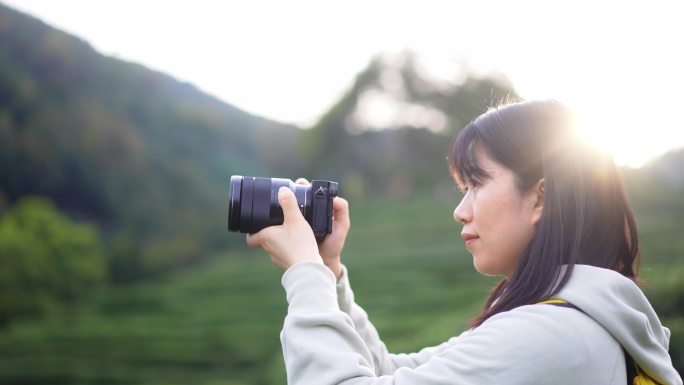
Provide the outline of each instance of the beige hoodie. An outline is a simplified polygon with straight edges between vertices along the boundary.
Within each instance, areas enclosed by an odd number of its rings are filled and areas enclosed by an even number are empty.
[[[436,347],[427,348],[413,354],[390,354],[362,309],[355,303],[346,272],[338,284],[332,274],[323,264],[306,262],[295,265],[286,271],[282,279],[289,305],[281,337],[289,385],[333,385],[373,385],[548,384],[563,385],[590,384],[623,385],[627,382],[622,345],[649,375],[664,385],[682,385],[681,377],[673,368],[668,353],[669,331],[661,325],[655,313],[639,288],[628,279],[613,271],[582,265],[576,266],[569,282],[558,296],[576,305],[583,310],[545,305],[527,305],[492,317],[479,327],[461,334]]]

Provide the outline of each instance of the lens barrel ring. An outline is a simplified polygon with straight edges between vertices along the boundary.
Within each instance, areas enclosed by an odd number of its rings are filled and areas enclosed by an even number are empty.
[[[242,185],[243,177],[235,175],[231,177],[229,188],[230,197],[229,201],[228,224],[228,231],[237,232],[240,230]]]
[[[271,211],[271,203],[273,198],[272,193],[272,185],[271,178],[254,177],[252,209],[252,218],[250,226],[245,227],[250,234],[258,231],[263,228],[263,224],[269,223]],[[275,198],[277,201],[277,196]]]
[[[241,197],[240,227],[240,232],[246,232],[242,229],[252,229],[253,207],[253,203],[254,181],[254,177],[243,177]]]

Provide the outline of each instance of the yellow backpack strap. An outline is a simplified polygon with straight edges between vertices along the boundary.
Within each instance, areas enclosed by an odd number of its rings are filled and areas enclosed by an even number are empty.
[[[539,304],[558,304],[560,303],[565,304],[569,303],[567,301],[560,299],[549,299],[536,303]]]
[[[624,348],[623,349],[627,371],[627,384],[630,385],[661,385],[655,381],[640,368]],[[551,305],[571,308],[582,311],[579,307],[563,299],[554,298],[538,302],[536,304],[547,304]]]
[[[565,300],[561,299],[549,299],[536,303],[539,304],[548,304],[563,307],[572,308],[577,310],[582,311],[582,310],[573,304]]]
[[[659,385],[659,383],[655,382],[649,375],[643,372],[643,371],[638,365],[634,364],[634,366],[636,369],[636,375],[633,379],[633,385]]]

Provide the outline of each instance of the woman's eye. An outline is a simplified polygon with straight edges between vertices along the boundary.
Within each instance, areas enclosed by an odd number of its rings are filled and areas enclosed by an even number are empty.
[[[478,188],[481,184],[477,181],[470,181],[467,183],[457,185],[458,190],[463,194],[465,194],[469,191]]]

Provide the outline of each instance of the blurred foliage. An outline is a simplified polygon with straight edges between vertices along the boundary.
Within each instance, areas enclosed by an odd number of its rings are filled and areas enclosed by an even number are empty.
[[[96,223],[102,232],[115,282],[127,282],[197,261],[210,250],[227,247],[235,238],[225,237],[226,217],[217,213],[225,209],[227,182],[231,174],[263,175],[273,172],[291,174],[296,168],[295,145],[299,132],[297,128],[250,115],[202,93],[193,87],[138,65],[104,57],[96,52],[86,43],[0,4],[0,198],[0,202],[12,203],[25,195],[41,195],[49,198],[61,209],[77,217]]]
[[[684,254],[684,223],[682,219],[684,215],[684,186],[681,182],[681,171],[684,166],[684,149],[678,149],[657,159],[637,170],[623,169],[623,176],[637,221],[642,262],[640,273],[643,280],[643,288],[661,319],[662,323],[671,330],[670,351],[675,366],[680,373],[684,373],[684,262],[682,258]]]
[[[0,325],[18,317],[43,313],[59,305],[68,307],[94,287],[106,283],[106,263],[96,229],[92,226],[84,224],[77,224],[60,214],[49,201],[39,198],[25,197],[0,218]]]
[[[232,174],[296,178],[300,176],[341,181],[342,193],[353,199],[381,195],[404,199],[414,191],[448,191],[450,183],[445,165],[446,144],[462,122],[468,121],[493,103],[515,94],[505,80],[465,78],[462,83],[438,82],[423,75],[412,54],[374,58],[353,82],[350,90],[314,127],[304,130],[252,116],[171,78],[137,65],[101,56],[86,43],[4,6],[0,8],[0,209],[26,195],[46,196],[65,212],[96,224],[102,234],[112,280],[116,283],[127,283],[198,262],[215,251],[241,243],[242,239],[225,236],[226,212],[227,182]],[[369,129],[358,110],[371,90],[393,96],[404,107],[427,109],[446,123],[437,132],[431,127],[402,122],[385,130]]]
[[[96,291],[90,301],[73,318],[57,317],[13,324],[0,334],[0,383],[7,384],[224,384],[260,385],[286,383],[278,335],[286,308],[279,270],[261,253],[244,245],[235,251],[223,254],[207,263],[126,286]],[[368,309],[391,349],[399,351],[411,350],[422,344],[435,344],[463,330],[467,320],[476,313],[492,281],[481,277],[475,272],[466,250],[459,246],[458,226],[449,215],[455,193],[448,199],[421,198],[404,205],[389,201],[378,201],[352,206],[354,225],[345,256],[359,301]]]
[[[452,82],[430,78],[420,67],[415,56],[408,51],[396,56],[378,56],[372,59],[367,67],[357,75],[351,87],[329,111],[310,129],[305,131],[301,143],[302,152],[311,160],[310,176],[339,180],[344,193],[353,199],[371,196],[388,196],[394,198],[404,198],[412,192],[450,189],[450,181],[446,160],[448,145],[460,128],[493,105],[518,98],[510,83],[504,78],[478,78],[467,75],[463,81]],[[400,117],[381,127],[374,127],[364,114],[363,105],[374,99],[381,99],[395,107],[394,114]]]
[[[463,125],[495,103],[518,98],[506,78],[475,78],[465,71],[459,81],[430,79],[412,54],[374,57],[338,101],[315,125],[303,130],[248,114],[206,95],[191,86],[141,66],[101,56],[86,43],[0,4],[0,316],[5,324],[0,330],[0,384],[280,384],[284,379],[278,335],[285,307],[278,270],[258,252],[247,250],[243,237],[225,233],[227,181],[232,174],[340,180],[341,192],[351,203],[353,225],[345,255],[359,301],[367,308],[392,351],[408,351],[439,342],[460,332],[480,307],[493,280],[476,275],[450,215],[457,200],[445,160],[452,138]],[[671,352],[678,369],[684,369],[684,296],[683,277],[684,185],[680,182],[684,151],[674,152],[638,170],[622,170],[639,225],[646,293],[672,333]],[[379,123],[367,115],[366,107],[375,99],[394,107],[396,118]]]
[[[96,291],[88,304],[71,317],[60,316],[14,324],[0,334],[0,382],[4,384],[245,384],[283,384],[285,379],[278,336],[286,309],[283,290],[280,286],[280,271],[260,252],[243,246],[206,263],[126,286]],[[454,222],[451,214],[460,197],[453,189],[450,195],[413,197],[405,201],[383,199],[351,202],[352,225],[344,257],[359,303],[366,308],[391,351],[407,352],[438,343],[461,332],[469,319],[477,313],[496,278],[481,277],[472,266],[472,260],[459,239],[460,226]],[[672,329],[671,352],[676,365],[681,371],[684,325],[681,305],[683,264],[658,250],[658,244],[672,241],[671,235],[658,236],[641,225],[642,229],[643,276],[646,281],[645,289],[665,325]],[[653,202],[645,195],[633,200],[640,225],[661,217],[665,221],[684,214],[684,207],[664,217],[660,213],[662,203]],[[684,231],[684,223],[671,231]],[[659,214],[649,215],[647,210],[655,210]]]

